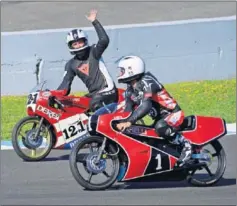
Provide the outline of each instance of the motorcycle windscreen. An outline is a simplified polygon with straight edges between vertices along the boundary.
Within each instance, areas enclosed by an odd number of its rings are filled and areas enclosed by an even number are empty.
[[[205,144],[213,140],[225,135],[227,133],[225,120],[221,118],[217,117],[200,116],[196,116],[195,127],[193,130],[188,131],[184,131],[182,132],[185,138],[189,139],[192,143],[192,144],[201,145]]]

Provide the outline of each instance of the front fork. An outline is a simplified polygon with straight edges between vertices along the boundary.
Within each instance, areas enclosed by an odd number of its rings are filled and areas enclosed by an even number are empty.
[[[103,152],[105,148],[107,139],[105,136],[102,144],[102,145],[99,150],[99,153],[95,162],[96,164],[99,163],[100,160]]]
[[[42,116],[39,123],[39,127],[36,132],[34,138],[36,139],[40,132],[44,119]]]

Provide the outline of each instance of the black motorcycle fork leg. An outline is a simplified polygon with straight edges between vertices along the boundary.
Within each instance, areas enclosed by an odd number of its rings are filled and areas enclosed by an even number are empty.
[[[35,137],[36,139],[39,134],[43,123],[44,119],[42,116],[39,123],[39,127],[37,131],[36,132]]]
[[[99,153],[97,157],[96,162],[97,164],[99,162],[104,149],[105,149],[106,142],[107,138],[106,140],[105,136],[101,147],[99,151]]]

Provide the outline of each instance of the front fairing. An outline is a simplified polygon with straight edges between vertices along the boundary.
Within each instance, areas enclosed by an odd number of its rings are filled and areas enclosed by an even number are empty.
[[[49,92],[50,90],[48,86],[48,82],[47,80],[38,84],[32,88],[29,92],[29,93],[27,97],[26,103],[27,111],[28,115],[33,115],[35,113],[37,102],[41,95],[45,95],[43,96],[48,97],[50,93]]]

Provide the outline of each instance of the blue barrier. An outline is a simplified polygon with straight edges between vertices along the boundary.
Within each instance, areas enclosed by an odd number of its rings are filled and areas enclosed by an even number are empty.
[[[163,84],[169,83],[198,80],[211,79],[226,79],[236,76],[236,16],[232,17],[200,20],[181,21],[135,25],[109,26],[105,27],[110,39],[110,44],[103,56],[106,63],[113,78],[116,79],[117,72],[115,62],[120,56],[131,54],[139,55],[146,60],[147,69],[154,73]],[[1,91],[2,95],[16,95],[27,94],[30,89],[36,85],[36,74],[35,76],[36,55],[44,60],[44,64],[40,73],[40,80],[46,79],[50,80],[51,88],[56,88],[61,82],[65,64],[72,56],[69,54],[66,43],[66,33],[72,28],[64,29],[18,32],[3,32],[1,35],[2,40],[1,51]],[[85,87],[79,79],[75,78],[72,87],[72,91],[86,91]],[[97,42],[97,36],[93,28],[84,28],[87,32],[91,43]]]

